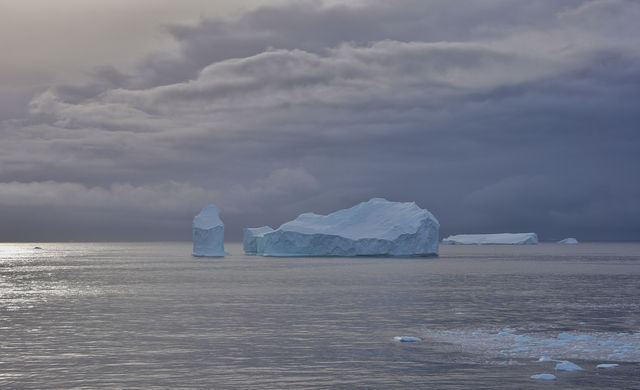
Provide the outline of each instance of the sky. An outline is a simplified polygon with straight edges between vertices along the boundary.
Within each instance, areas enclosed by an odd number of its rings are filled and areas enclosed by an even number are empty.
[[[117,0],[0,0],[0,242],[190,240],[192,219],[206,204],[216,204],[222,211],[227,241],[240,241],[243,227],[277,226],[307,211],[325,214],[378,196],[395,201],[413,201],[432,212],[441,222],[440,235],[472,233],[536,232],[543,241],[574,237],[580,240],[640,240],[640,2],[632,0],[480,0],[466,3],[446,0],[291,1]]]

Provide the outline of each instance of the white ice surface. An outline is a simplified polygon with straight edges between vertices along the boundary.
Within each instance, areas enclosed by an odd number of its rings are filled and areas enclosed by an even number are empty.
[[[560,371],[581,371],[584,369],[583,368],[574,363],[573,363],[569,361],[563,361],[561,362],[556,364],[555,370]]]
[[[395,336],[394,339],[394,341],[403,342],[420,342],[421,340],[421,339],[417,337],[407,336]]]
[[[570,237],[571,238],[566,238],[557,242],[560,244],[576,244],[578,243],[577,239]]]
[[[439,222],[430,212],[417,206],[414,202],[393,202],[380,198],[374,198],[350,208],[337,211],[327,215],[321,215],[306,213],[272,231],[257,237],[257,254],[268,256],[372,256],[376,255],[393,256],[422,256],[438,254],[438,240]]]
[[[615,364],[615,363],[613,364],[598,364],[596,367],[596,368],[603,369],[615,368],[619,366],[619,364]]]
[[[534,233],[499,233],[497,234],[470,234],[452,235],[442,240],[442,244],[461,245],[511,245],[534,244],[538,244],[538,236]]]
[[[531,379],[546,380],[555,380],[556,378],[556,376],[551,374],[537,374],[531,376]]]
[[[224,225],[219,216],[220,210],[214,205],[208,205],[194,218],[192,226],[193,242],[193,255],[203,257],[218,257],[228,255],[224,250]]]
[[[534,333],[508,328],[498,330],[479,329],[441,330],[424,330],[422,336],[424,340],[454,344],[463,350],[472,353],[484,354],[496,357],[533,359],[538,360],[541,356],[547,358],[541,361],[561,361],[572,359],[599,361],[630,362],[640,362],[640,333],[622,333],[600,332],[580,333],[576,332],[546,333]]]

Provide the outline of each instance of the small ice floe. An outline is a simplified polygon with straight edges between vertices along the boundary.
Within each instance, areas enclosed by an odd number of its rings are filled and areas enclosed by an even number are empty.
[[[556,380],[556,376],[551,374],[535,374],[537,375],[533,375],[529,378],[533,379],[542,380]]]
[[[576,341],[593,341],[598,340],[594,337],[586,334],[575,335],[568,333],[560,333],[557,337],[558,340],[565,341],[573,342]]]
[[[559,363],[555,366],[556,371],[579,371],[583,370],[581,367],[569,361],[563,361]]]
[[[572,237],[571,237],[558,241],[559,244],[578,244],[578,240]]]
[[[573,360],[623,362],[640,362],[640,333],[580,332],[546,333],[536,332],[525,332],[521,329],[506,328],[498,329],[473,329],[424,330],[420,337],[461,346],[465,351],[473,353],[483,353],[494,356],[511,359],[517,358],[522,359],[537,360],[541,357],[553,357],[557,361],[546,361],[550,363],[561,363],[566,360]]]
[[[504,350],[500,350],[500,353],[503,354],[509,354],[516,353],[527,352],[531,351],[531,348],[529,347],[517,346],[516,347],[509,349]]]
[[[599,364],[595,367],[601,369],[615,368],[619,366],[619,364]]]
[[[421,340],[421,339],[417,337],[407,336],[395,336],[394,339],[394,341],[401,342],[420,342]]]
[[[624,346],[624,343],[619,342],[615,341],[609,341],[605,342],[599,342],[598,345],[603,346]]]
[[[560,360],[556,360],[545,356],[543,356],[538,359],[538,362],[547,362],[556,363],[561,362]]]

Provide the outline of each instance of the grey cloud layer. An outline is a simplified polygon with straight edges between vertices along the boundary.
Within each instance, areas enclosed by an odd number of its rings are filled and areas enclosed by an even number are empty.
[[[221,207],[232,238],[238,239],[241,226],[279,224],[303,211],[328,212],[374,196],[416,201],[439,216],[444,234],[534,229],[545,239],[578,234],[587,239],[638,239],[640,230],[639,184],[631,180],[638,165],[640,80],[640,4],[630,1],[521,2],[479,1],[462,6],[454,2],[400,2],[392,7],[381,4],[324,6],[317,2],[259,8],[233,21],[204,20],[196,25],[173,26],[168,29],[180,45],[178,52],[150,54],[133,75],[104,67],[89,85],[55,86],[31,100],[26,118],[2,124],[3,147],[0,151],[0,203],[3,220],[19,220],[20,230],[4,227],[0,232],[6,239],[28,239],[24,231],[52,239],[70,239],[90,217],[105,215],[103,226],[82,238],[188,239],[190,218],[205,204],[213,201]],[[47,232],[59,214],[68,215],[55,235]]]

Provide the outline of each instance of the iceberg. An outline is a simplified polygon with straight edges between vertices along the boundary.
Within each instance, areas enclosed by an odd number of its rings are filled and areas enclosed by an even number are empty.
[[[442,244],[459,245],[511,245],[538,244],[538,238],[536,233],[501,233],[497,234],[472,234],[452,235],[442,240]]]
[[[244,250],[246,254],[257,254],[259,250],[258,247],[258,238],[264,237],[264,234],[274,231],[271,227],[267,226],[256,228],[243,228],[243,244]]]
[[[619,366],[619,364],[599,364],[595,367],[599,369],[604,369],[615,368]]]
[[[579,371],[583,370],[581,367],[569,361],[563,361],[559,363],[558,363],[555,368],[558,371]]]
[[[439,222],[428,210],[418,207],[415,202],[393,202],[378,197],[346,209],[340,210],[327,215],[319,215],[312,213],[302,214],[295,219],[282,225],[277,230],[262,232],[249,229],[245,249],[250,254],[255,247],[257,254],[265,256],[438,256],[438,242]]]
[[[220,257],[229,254],[224,251],[224,225],[219,216],[220,211],[214,204],[204,207],[200,213],[194,217],[192,226],[193,242],[193,256],[204,257]]]
[[[559,244],[578,244],[578,240],[574,238],[570,237],[562,240],[558,241]]]
[[[401,342],[420,342],[421,340],[421,339],[417,337],[407,336],[395,336],[394,339],[394,341]]]
[[[558,363],[562,361],[557,360],[544,356],[543,356],[538,359],[538,362],[549,362]]]
[[[556,376],[555,376],[551,374],[535,374],[537,375],[533,375],[529,378],[533,379],[542,380],[556,380]]]

